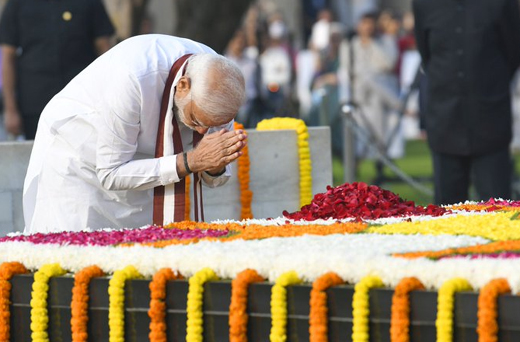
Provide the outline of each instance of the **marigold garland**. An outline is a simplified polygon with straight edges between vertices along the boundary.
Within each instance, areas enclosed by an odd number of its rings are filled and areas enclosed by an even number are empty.
[[[248,289],[250,284],[264,281],[264,278],[259,275],[255,270],[247,269],[238,274],[232,282],[232,290],[230,307],[229,312],[229,336],[230,342],[247,342],[247,330],[248,316],[247,311]]]
[[[170,268],[163,268],[154,274],[153,279],[149,285],[151,295],[150,306],[148,313],[150,320],[150,329],[149,338],[151,342],[163,342],[167,341],[167,337],[166,333],[167,327],[165,320],[166,314],[166,305],[165,301],[166,297],[166,288],[167,282],[173,280],[181,278],[180,275],[176,275]]]
[[[391,317],[391,323],[390,332],[391,342],[409,342],[410,340],[409,330],[410,322],[410,301],[409,294],[411,291],[425,289],[424,285],[416,277],[410,277],[406,278],[403,278],[396,287],[392,298]]]
[[[272,288],[271,295],[271,315],[272,325],[270,335],[270,342],[283,342],[287,340],[286,325],[287,327],[287,286],[298,284],[302,282],[295,271],[289,271],[279,276]]]
[[[246,144],[242,150],[242,154],[237,161],[238,171],[237,171],[240,190],[241,214],[241,220],[249,219],[253,218],[251,206],[253,194],[249,187],[250,179],[250,160],[249,156],[248,145]],[[234,130],[244,130],[244,126],[241,124],[234,121]]]
[[[312,170],[311,157],[308,140],[309,136],[307,126],[303,120],[299,119],[285,117],[283,118],[278,118],[266,119],[259,122],[256,129],[259,130],[296,130],[298,137],[299,172],[300,178],[300,207],[310,204],[312,199]]]
[[[203,302],[204,284],[209,281],[217,280],[218,278],[214,271],[209,268],[204,268],[192,276],[189,280],[189,290],[187,300],[187,329],[186,342],[203,342]]]
[[[47,333],[49,319],[48,315],[47,302],[49,286],[48,284],[51,277],[60,276],[67,272],[57,263],[53,264],[44,264],[34,275],[34,281],[32,287],[32,291],[30,304],[31,308],[31,322],[30,327],[32,332],[31,337],[33,342],[49,342],[48,331]]]
[[[185,212],[184,219],[185,221],[189,221],[190,219],[191,208],[190,193],[190,187],[191,179],[189,175],[188,174],[185,178]]]
[[[72,341],[75,342],[88,341],[88,331],[87,327],[88,321],[89,285],[93,277],[100,277],[104,275],[103,269],[95,265],[84,268],[74,275],[74,286],[72,290],[71,313],[71,323]]]
[[[10,282],[11,279],[14,275],[26,273],[28,272],[24,265],[18,262],[5,262],[0,265],[0,341],[10,341],[10,305],[11,303],[10,298],[11,290],[12,286]]]
[[[123,269],[115,272],[109,282],[109,286],[108,290],[109,296],[109,342],[124,342],[125,338],[124,329],[124,319],[125,281],[132,279],[141,278],[141,275],[134,266],[130,265]]]
[[[453,319],[454,299],[454,295],[456,292],[472,290],[472,288],[468,281],[462,278],[454,278],[445,282],[440,288],[438,292],[438,309],[436,322],[437,336],[437,342],[452,342],[453,338]]]
[[[497,310],[498,306],[497,301],[498,296],[502,294],[510,293],[511,289],[507,280],[502,278],[492,280],[481,289],[478,299],[478,323],[477,330],[479,338],[479,342],[498,342],[498,333],[499,329],[497,319],[498,315]]]
[[[520,239],[520,220],[510,219],[514,215],[510,212],[502,213],[494,212],[492,213],[477,215],[462,215],[432,220],[427,221],[407,222],[371,227],[367,230],[368,233],[385,234],[412,234],[435,235],[442,235],[446,234],[453,235],[465,235],[484,238],[497,241],[502,241]],[[500,226],[500,230],[495,228]]]
[[[328,316],[327,297],[326,290],[331,287],[336,286],[343,283],[343,281],[335,272],[330,272],[321,276],[313,282],[310,297],[310,309],[309,326],[310,342],[324,342],[328,341]]]
[[[502,241],[486,244],[455,248],[450,248],[438,251],[424,251],[420,252],[398,253],[393,254],[393,256],[411,259],[423,257],[434,259],[441,259],[441,258],[455,255],[488,254],[500,253],[506,251],[520,251],[520,240],[515,240],[511,241]]]
[[[352,305],[353,309],[353,325],[352,342],[369,342],[369,293],[370,289],[375,288],[383,287],[384,285],[381,279],[377,276],[366,276],[358,283],[355,286]]]

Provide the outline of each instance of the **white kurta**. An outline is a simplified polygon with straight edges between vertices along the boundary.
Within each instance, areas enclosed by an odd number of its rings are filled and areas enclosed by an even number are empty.
[[[138,227],[152,223],[153,187],[179,182],[176,166],[176,155],[154,158],[161,102],[166,80],[174,62],[183,55],[190,53],[216,53],[207,46],[186,39],[154,34],[130,38],[120,43],[97,59],[76,77],[48,103],[41,116],[25,181],[23,199],[25,232],[79,231],[84,229]],[[214,177],[202,173],[203,182],[210,187],[223,185],[231,175],[229,165],[224,176]],[[185,152],[192,148],[193,131],[178,121]],[[234,129],[231,121],[225,128]],[[214,127],[208,133],[213,132],[223,127]]]

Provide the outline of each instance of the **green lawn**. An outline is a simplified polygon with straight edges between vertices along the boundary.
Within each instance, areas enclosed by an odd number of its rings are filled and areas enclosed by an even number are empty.
[[[413,177],[417,180],[420,180],[423,185],[433,190],[432,177],[432,166],[429,149],[426,142],[422,140],[409,140],[406,145],[406,150],[405,157],[395,161],[398,167],[406,174]],[[395,177],[395,175],[392,171],[385,168],[384,176],[391,180],[383,182],[380,186],[397,194],[404,199],[411,200],[420,205],[426,205],[433,202],[433,197],[425,195],[399,179]],[[370,160],[364,160],[360,162],[357,181],[361,181],[369,184],[373,184],[376,177],[375,162]],[[333,158],[333,181],[335,186],[339,185],[343,183],[343,166],[341,158]],[[516,170],[520,170],[520,155],[514,155]]]

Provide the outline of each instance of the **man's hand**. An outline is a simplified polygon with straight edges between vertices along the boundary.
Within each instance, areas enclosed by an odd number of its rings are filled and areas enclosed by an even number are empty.
[[[208,171],[211,174],[217,174],[221,172],[225,166],[232,162],[242,155],[241,149],[246,145],[247,136],[243,130],[229,131],[224,129],[217,132],[210,134],[204,136],[195,149],[188,153],[188,162],[190,169],[194,172]]]
[[[22,134],[22,124],[21,117],[20,113],[16,110],[10,110],[6,109],[4,113],[4,125],[7,132],[14,135],[15,136]]]

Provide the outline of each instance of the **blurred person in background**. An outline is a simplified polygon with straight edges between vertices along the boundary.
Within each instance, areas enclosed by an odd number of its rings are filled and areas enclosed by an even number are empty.
[[[339,67],[339,48],[343,38],[343,27],[342,23],[332,22],[329,31],[330,37],[327,39],[328,43],[325,48],[319,51],[318,57],[314,68],[315,72],[311,85],[312,93],[312,104],[310,112],[309,124],[314,126],[321,125],[327,125],[331,127],[332,148],[335,155],[341,155],[342,147],[342,131],[341,118],[339,114],[338,73]]]
[[[332,12],[327,7],[319,11],[317,21],[313,24],[310,38],[309,42],[309,46],[311,50],[320,51],[326,49],[329,45],[330,34],[331,24],[333,20]]]
[[[259,61],[261,72],[261,81],[260,94],[266,107],[261,118],[268,118],[278,116],[288,116],[289,103],[292,95],[293,63],[290,45],[288,41],[288,36],[287,27],[279,13],[271,16],[268,21],[267,36],[267,46],[264,51],[260,54]]]
[[[257,58],[258,54],[256,47],[250,47],[246,46],[246,34],[244,30],[240,29],[235,34],[231,41],[229,43],[225,56],[236,63],[242,72],[245,80],[246,101],[241,107],[236,117],[236,121],[242,123],[247,128],[255,127],[250,122],[258,122],[258,117],[261,110],[259,103],[259,93],[260,71]]]
[[[57,93],[73,78],[96,58],[111,47],[110,38],[115,32],[101,0],[73,0],[51,1],[29,0],[9,0],[3,10],[0,25],[0,43],[3,59],[2,69],[4,109],[4,121],[7,132],[16,136],[23,134],[28,141],[34,139],[40,114],[47,103]]]
[[[470,184],[474,184],[479,199],[500,198],[511,198],[511,165],[510,146],[512,135],[512,122],[510,88],[511,81],[520,63],[520,12],[517,0],[474,0],[470,2],[446,0],[431,1],[423,0],[414,0],[415,32],[418,47],[427,79],[426,98],[426,130],[433,161],[435,194],[435,203],[440,204],[458,203],[468,200]]]
[[[386,113],[389,105],[396,106],[396,98],[392,90],[388,88],[385,82],[388,74],[394,71],[396,59],[388,57],[383,42],[376,35],[376,20],[377,16],[373,13],[365,13],[358,23],[356,35],[349,39],[344,39],[340,47],[339,57],[340,61],[339,78],[342,90],[341,97],[350,101],[358,108],[356,117],[357,121],[366,133],[358,132],[357,155],[361,158],[367,157],[374,158],[373,150],[369,146],[375,144],[384,149],[388,128]]]

